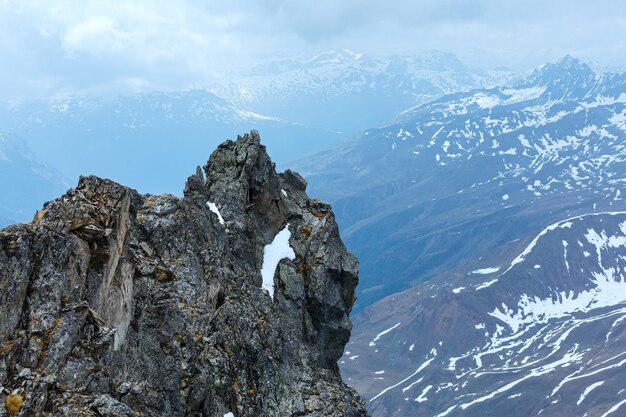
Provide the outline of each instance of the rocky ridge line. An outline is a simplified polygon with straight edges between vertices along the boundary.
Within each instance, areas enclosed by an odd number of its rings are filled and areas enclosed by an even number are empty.
[[[306,197],[306,182],[295,172],[277,173],[255,131],[219,146],[205,166],[188,179],[182,200],[170,195],[139,195],[136,191],[97,177],[81,177],[77,187],[44,206],[31,223],[14,225],[0,232],[0,415],[104,416],[220,416],[232,412],[236,417],[269,416],[366,416],[362,399],[341,381],[337,364],[352,329],[348,315],[353,304],[358,275],[358,261],[344,248],[329,204]],[[261,288],[264,249],[284,227],[288,227],[295,260],[282,259],[274,273],[274,295]]]

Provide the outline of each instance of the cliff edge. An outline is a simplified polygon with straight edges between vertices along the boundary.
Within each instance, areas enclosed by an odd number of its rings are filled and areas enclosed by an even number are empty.
[[[291,170],[278,174],[255,131],[219,146],[205,166],[188,179],[182,199],[169,195],[143,195],[109,180],[82,176],[77,186],[55,201],[48,202],[31,223],[14,225],[0,232],[0,416],[226,416],[366,416],[363,400],[341,381],[337,364],[352,329],[348,315],[353,304],[358,275],[358,262],[344,247],[332,212],[328,204],[306,197],[306,182]]]

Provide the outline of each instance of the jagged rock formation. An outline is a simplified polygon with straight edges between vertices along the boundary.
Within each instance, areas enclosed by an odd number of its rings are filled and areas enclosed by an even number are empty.
[[[344,247],[329,205],[305,196],[306,181],[292,171],[277,174],[255,131],[236,140],[223,143],[213,154],[204,168],[188,179],[182,200],[170,195],[143,195],[110,181],[94,177],[81,177],[78,186],[57,200],[49,202],[31,223],[10,226],[0,233],[0,415],[117,416],[220,416],[231,412],[236,416],[366,416],[363,403],[355,392],[342,383],[336,363],[351,332],[348,314],[353,303],[358,271],[357,261]],[[265,247],[287,226],[295,259],[282,259],[273,275],[274,294],[262,289],[261,271]]]

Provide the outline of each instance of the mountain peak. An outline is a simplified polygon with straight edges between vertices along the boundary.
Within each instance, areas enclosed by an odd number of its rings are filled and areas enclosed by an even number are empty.
[[[580,60],[569,55],[565,55],[564,57],[557,61],[553,63],[549,63],[544,65],[540,67],[539,71],[544,73],[557,72],[570,74],[575,75],[584,75],[593,74],[593,72],[589,66]]]
[[[315,56],[308,61],[308,65],[315,65],[313,66],[328,64],[336,64],[356,61],[361,60],[364,56],[364,54],[347,49],[338,49],[321,53]]]
[[[580,88],[586,89],[594,78],[596,74],[589,66],[578,59],[567,55],[556,62],[543,65],[534,70],[530,75],[519,83],[523,86],[548,86],[552,89],[561,90],[567,90],[569,96]]]
[[[572,72],[579,72],[584,71],[582,72],[592,71],[591,68],[580,60],[567,54],[553,65],[565,71]]]

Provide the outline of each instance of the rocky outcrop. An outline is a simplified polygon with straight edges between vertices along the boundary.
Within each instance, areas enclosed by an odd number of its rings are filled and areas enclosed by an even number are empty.
[[[357,261],[344,247],[329,205],[305,196],[306,181],[292,171],[277,174],[256,132],[221,144],[205,166],[188,179],[182,199],[169,195],[141,195],[112,181],[82,176],[77,187],[58,199],[47,203],[31,223],[11,226],[0,232],[0,415],[105,416],[250,416],[366,416],[362,399],[342,382],[336,364],[350,335],[351,325],[348,315],[353,304],[358,272]],[[261,270],[271,242],[285,227],[289,232],[289,245],[295,256],[281,259],[274,272],[272,294],[262,287]]]

